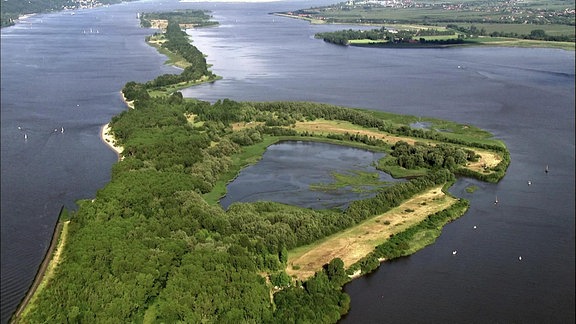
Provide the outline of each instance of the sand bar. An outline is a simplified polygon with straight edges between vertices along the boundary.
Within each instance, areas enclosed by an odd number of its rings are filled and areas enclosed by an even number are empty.
[[[123,151],[123,147],[116,144],[116,140],[113,135],[110,128],[110,123],[108,123],[102,126],[100,136],[102,141],[108,145],[113,151],[115,151],[118,156],[118,159],[121,160],[123,159],[122,153]]]

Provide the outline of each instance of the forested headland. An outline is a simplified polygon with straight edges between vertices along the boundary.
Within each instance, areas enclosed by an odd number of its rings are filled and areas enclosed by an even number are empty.
[[[350,297],[341,288],[354,275],[365,274],[377,268],[381,261],[400,257],[433,242],[445,224],[461,216],[468,207],[468,201],[456,198],[446,209],[426,216],[422,221],[387,239],[357,263],[347,265],[338,257],[318,268],[315,274],[302,280],[287,274],[289,254],[296,248],[315,243],[378,216],[383,215],[412,197],[434,188],[451,186],[458,174],[496,183],[503,177],[511,159],[504,144],[479,128],[433,119],[425,119],[431,126],[423,130],[409,126],[419,118],[310,102],[239,102],[224,98],[213,103],[183,97],[174,84],[213,78],[201,53],[191,45],[181,43],[178,23],[168,20],[164,46],[190,60],[190,66],[179,75],[164,75],[145,83],[129,82],[121,92],[135,106],[114,117],[110,125],[117,144],[123,147],[122,159],[113,166],[111,181],[90,200],[78,201],[79,209],[71,213],[65,249],[51,279],[18,321],[25,323],[54,322],[104,322],[265,323],[334,323],[349,310]],[[381,188],[370,198],[351,202],[346,209],[309,209],[272,202],[234,203],[225,211],[213,197],[221,195],[226,183],[232,180],[240,169],[258,158],[268,146],[279,141],[296,139],[324,141],[388,153],[378,168],[406,177],[406,181]],[[415,238],[426,234],[430,239],[415,245]],[[169,45],[175,39],[178,46]]]

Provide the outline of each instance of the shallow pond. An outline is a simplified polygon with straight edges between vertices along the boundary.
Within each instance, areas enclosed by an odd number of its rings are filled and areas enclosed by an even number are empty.
[[[301,141],[286,141],[269,146],[259,162],[242,170],[236,179],[227,185],[227,195],[219,201],[223,208],[227,208],[231,203],[238,202],[272,201],[309,208],[321,209],[326,208],[345,208],[350,201],[366,198],[374,194],[374,187],[398,180],[394,179],[389,175],[375,169],[374,164],[377,160],[383,157],[384,153],[376,153],[361,149],[331,144]]]

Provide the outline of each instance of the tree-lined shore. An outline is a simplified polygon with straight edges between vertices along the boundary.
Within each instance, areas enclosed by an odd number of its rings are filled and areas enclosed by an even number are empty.
[[[190,63],[180,75],[163,75],[146,83],[128,82],[122,91],[125,98],[133,107],[114,117],[109,125],[110,143],[122,147],[121,158],[113,167],[111,181],[90,200],[78,201],[79,209],[71,213],[66,245],[53,275],[18,322],[159,322],[334,323],[348,311],[350,298],[341,288],[347,281],[376,269],[382,261],[405,256],[435,241],[445,224],[463,215],[468,207],[468,201],[448,196],[446,190],[460,174],[495,183],[503,177],[510,162],[510,155],[505,145],[490,134],[473,126],[426,118],[431,127],[418,130],[410,126],[420,118],[309,102],[238,102],[225,98],[213,103],[185,98],[177,90],[195,83],[212,81],[216,78],[208,68],[204,56],[190,42],[177,21],[172,21],[167,13],[167,30],[155,38],[166,40],[157,45]],[[322,141],[388,153],[377,168],[406,177],[406,181],[379,188],[373,197],[350,202],[348,208],[315,210],[272,202],[234,203],[226,211],[220,207],[216,198],[242,167],[255,162],[268,146],[282,140]],[[337,255],[326,262],[326,254],[308,275],[300,276],[294,257],[302,248],[315,249],[321,242],[371,223],[375,229],[377,220],[382,236],[358,258],[353,261]],[[402,230],[389,231],[398,224]]]

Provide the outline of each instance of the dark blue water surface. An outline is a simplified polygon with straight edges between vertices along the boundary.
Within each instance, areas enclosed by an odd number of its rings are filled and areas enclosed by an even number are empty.
[[[347,207],[350,201],[367,198],[375,195],[374,188],[368,185],[361,188],[346,186],[331,189],[328,185],[336,183],[335,174],[353,176],[359,172],[377,174],[382,184],[398,181],[387,174],[376,170],[374,164],[385,155],[355,148],[323,143],[299,141],[286,141],[269,146],[259,162],[242,170],[236,178],[227,185],[227,195],[220,200],[221,207],[227,209],[230,204],[237,202],[272,201],[314,209],[337,208],[343,209]]]
[[[273,11],[293,10],[331,2],[317,1],[254,3],[184,3],[154,0],[117,5],[101,8],[34,16],[1,31],[1,320],[6,322],[26,292],[45,253],[61,206],[74,207],[77,199],[89,199],[109,181],[111,167],[117,156],[98,139],[100,127],[125,108],[118,92],[127,81],[147,81],[162,73],[176,73],[176,69],[163,65],[165,58],[144,43],[144,37],[156,31],[138,28],[137,12],[189,8],[212,10],[220,27],[190,30],[195,45],[206,54],[213,71],[225,79],[185,90],[183,95],[209,101],[225,98],[237,100],[306,100],[448,119],[485,128],[507,143],[513,160],[505,178],[497,185],[462,179],[451,189],[454,194],[471,200],[471,208],[465,216],[447,226],[436,243],[411,256],[382,266],[372,274],[353,281],[344,288],[352,297],[351,310],[342,323],[575,323],[575,252],[574,219],[575,209],[574,52],[551,49],[493,48],[419,49],[373,49],[335,46],[313,38],[314,33],[351,27],[347,26],[311,25],[306,22],[269,15]],[[465,188],[473,184],[480,188],[473,194],[466,193]],[[501,203],[493,205],[495,195]]]

